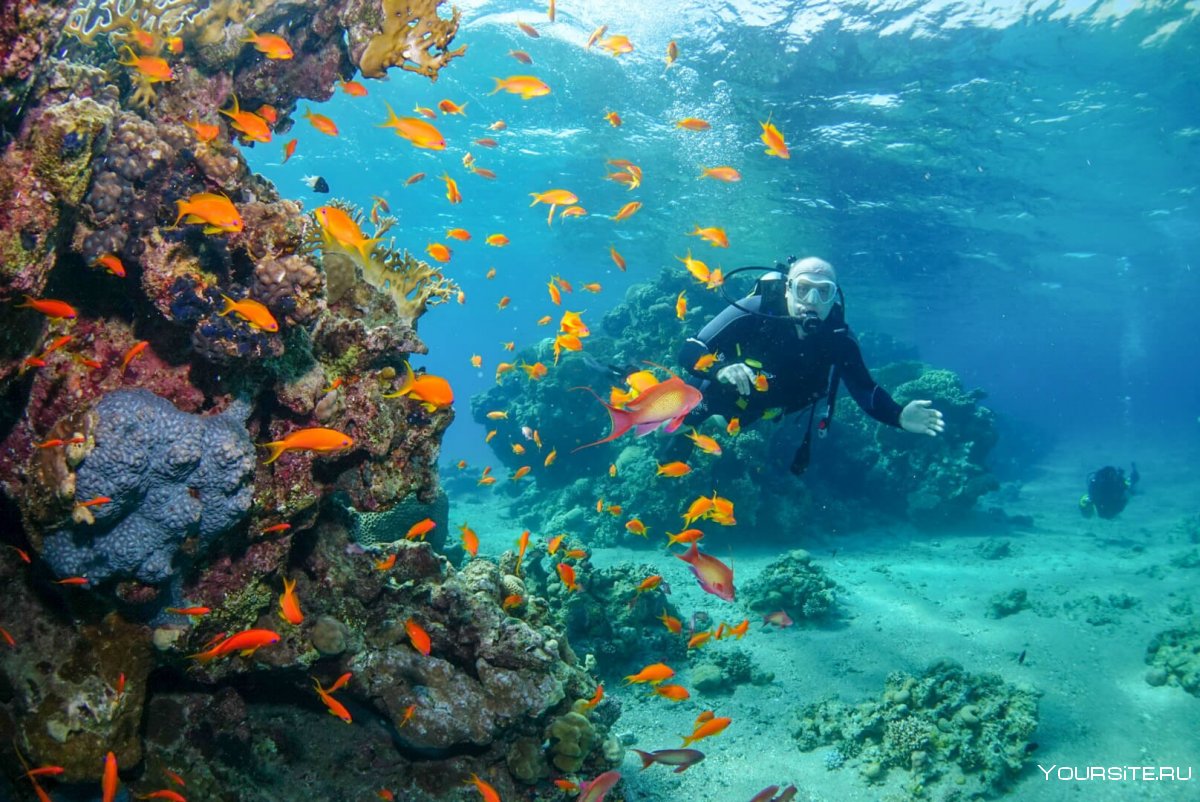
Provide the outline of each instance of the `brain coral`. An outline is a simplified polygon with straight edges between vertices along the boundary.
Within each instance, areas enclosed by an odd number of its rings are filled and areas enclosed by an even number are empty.
[[[247,409],[238,403],[221,415],[203,417],[181,412],[165,399],[144,390],[111,391],[96,404],[95,448],[77,468],[76,503],[104,496],[112,501],[90,508],[95,523],[75,523],[45,535],[42,555],[59,576],[87,576],[94,584],[113,578],[132,578],[147,583],[160,583],[170,576],[175,555],[186,538],[199,538],[198,554],[217,537],[238,523],[249,509],[253,494],[254,447],[244,424]]]

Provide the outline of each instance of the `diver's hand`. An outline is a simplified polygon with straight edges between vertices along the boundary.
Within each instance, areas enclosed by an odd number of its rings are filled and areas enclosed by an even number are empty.
[[[899,420],[901,428],[911,433],[935,436],[944,431],[945,427],[942,413],[931,407],[932,402],[928,400],[915,400],[910,402],[902,409]]]
[[[718,381],[735,386],[739,394],[749,396],[754,378],[754,370],[744,363],[735,363],[721,369],[717,374]]]

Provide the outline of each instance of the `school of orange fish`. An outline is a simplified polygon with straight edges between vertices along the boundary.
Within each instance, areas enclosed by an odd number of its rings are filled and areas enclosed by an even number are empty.
[[[675,375],[660,381],[651,371],[639,371],[626,378],[626,389],[613,387],[608,401],[596,396],[612,417],[612,433],[584,448],[613,440],[634,428],[639,437],[660,428],[672,434],[701,399],[699,392]],[[685,529],[666,534],[668,546],[685,545],[689,550],[673,555],[688,564],[703,590],[725,601],[734,600],[733,569],[697,547],[704,534],[691,523],[703,519],[725,526],[736,525],[733,502],[714,493],[694,499],[682,515]],[[240,232],[245,224],[233,201],[219,193],[198,193],[177,202],[175,226],[199,224],[209,236]],[[122,45],[118,61],[152,83],[173,80],[172,67],[159,53],[182,53],[182,42],[136,31],[132,39],[143,53]],[[367,263],[377,240],[367,237],[352,216],[336,206],[320,206],[312,212],[327,244],[335,244]],[[317,427],[291,432],[281,440],[265,443],[268,465],[291,451],[338,453],[354,447],[352,437],[334,429]],[[445,150],[446,138],[432,122],[438,112],[418,104],[415,117],[401,117],[385,102],[387,119],[380,124],[419,149]],[[430,411],[453,403],[449,382],[427,373],[416,375],[408,365],[399,386],[380,388],[383,398],[410,397]],[[252,629],[230,635],[221,633],[191,658],[203,663],[237,654],[246,657],[280,639],[272,630]],[[230,108],[219,111],[244,141],[269,143],[279,113],[268,104],[248,112],[233,95]],[[233,315],[255,330],[278,332],[280,325],[267,306],[251,299],[236,300],[224,295],[221,316]],[[581,590],[573,564],[588,557],[587,549],[565,543],[566,533],[549,539],[548,555],[559,557],[556,572],[568,592]],[[530,193],[533,203],[548,205],[547,225],[553,225],[556,210],[560,220],[589,214],[572,190],[554,188]],[[750,621],[684,634],[684,624],[664,611],[659,620],[672,633],[687,637],[688,650],[730,636],[740,639],[747,633]],[[666,683],[676,672],[660,662],[626,678],[626,684],[649,683],[656,695],[676,702],[691,697],[684,686]],[[578,312],[563,311],[553,345],[555,366],[562,351],[580,351],[590,331]],[[621,776],[613,770],[584,783],[562,778],[555,783],[584,802],[600,802]],[[495,79],[493,94],[504,91],[526,101],[552,93],[549,85],[530,74]],[[269,59],[292,59],[292,49],[282,35],[252,32],[243,40]],[[23,305],[67,326],[78,314],[66,301],[26,296]],[[684,770],[705,756],[687,748],[639,753],[645,768],[657,761]],[[352,679],[348,672],[326,687],[314,676],[314,691],[332,715],[349,724],[352,714],[332,695]],[[693,733],[683,737],[683,747],[720,733],[733,722],[706,709],[696,720]],[[617,57],[634,51],[632,41],[601,26],[592,33],[584,47],[599,47]],[[689,252],[678,259],[704,289],[715,290],[723,283],[721,268],[711,269]],[[279,603],[279,618],[292,626],[304,621],[294,581],[285,577]],[[613,158],[606,178],[634,190],[642,185],[643,170],[630,160]],[[767,118],[760,136],[768,156],[790,158],[784,136]],[[115,756],[109,751],[102,771],[102,801],[113,802],[120,784]],[[410,617],[404,624],[413,649],[428,657],[432,640],[419,622]],[[495,369],[496,380],[520,366],[531,382],[546,377],[548,365],[500,362]],[[51,799],[38,781],[62,773],[61,766],[25,767],[39,801]],[[725,182],[741,181],[741,173],[730,165],[702,167],[699,178]],[[222,135],[219,124],[193,119],[185,122],[202,145]],[[46,355],[71,343],[70,333],[56,337],[41,354],[26,359],[22,370],[45,368]],[[724,229],[697,225],[691,233],[714,247],[730,247]],[[321,134],[337,137],[340,130],[331,118],[306,109],[302,116]],[[556,274],[546,283],[550,301],[558,307],[574,286]],[[757,794],[750,802],[788,802],[797,789],[772,786]],[[116,254],[106,253],[93,265],[121,279],[127,272]],[[722,449],[715,439],[693,431],[687,435],[701,452],[718,457]],[[465,523],[460,526],[462,548],[473,557],[479,552],[479,536]],[[500,802],[499,793],[474,773],[467,784],[475,787],[486,802]],[[658,466],[657,475],[674,479],[692,471],[687,463],[678,461]],[[678,129],[699,133],[711,129],[707,120],[689,116],[674,123]],[[443,264],[454,256],[447,244],[433,241],[425,249],[431,258]],[[661,575],[651,575],[638,584],[630,605],[661,584]],[[489,180],[497,176],[466,153],[462,164],[469,172]],[[436,524],[427,518],[408,529],[406,540],[424,539]],[[457,181],[445,172],[446,198],[453,205],[464,201]],[[629,201],[610,217],[615,222],[626,220],[643,208],[640,201]],[[187,802],[178,791],[166,788],[138,798]],[[357,81],[343,80],[339,88],[352,97],[368,96],[368,89]],[[465,105],[444,98],[437,107],[445,115],[465,115]],[[140,340],[122,356],[122,373],[149,343]],[[517,573],[531,540],[527,529],[517,540]],[[633,536],[649,537],[646,526],[632,517],[624,525]],[[200,617],[211,611],[204,607],[168,608],[177,615]],[[597,500],[596,513],[622,516],[621,506]],[[503,608],[516,614],[526,601],[513,594],[502,601]],[[466,243],[473,237],[465,228],[448,229],[446,238]],[[504,247],[511,241],[504,233],[492,233],[484,240],[488,246]],[[792,625],[785,611],[766,616],[763,624]],[[375,196],[370,219],[390,211],[385,199]],[[395,552],[373,564],[378,571],[390,570],[397,560]],[[608,254],[617,269],[626,271],[625,258],[611,245]],[[541,451],[539,431],[523,425],[523,435]],[[668,69],[679,57],[678,45],[672,40],[665,55]],[[533,56],[521,49],[508,54],[523,65],[533,64]],[[484,468],[477,484],[487,486],[497,482],[490,466]],[[283,162],[294,156],[299,141],[294,138],[283,145]],[[687,312],[686,293],[680,292],[675,307],[681,321]],[[489,136],[473,140],[480,148],[495,148],[501,143]],[[714,364],[716,355],[708,354],[693,367],[703,372]],[[57,580],[60,585],[88,586],[86,576]],[[540,35],[534,26],[518,21],[521,32],[536,40]],[[75,441],[51,440],[35,444],[39,448],[63,447]],[[603,116],[612,127],[624,124],[617,110]],[[550,469],[558,451],[551,446],[541,466]],[[335,377],[324,392],[336,392],[348,377]],[[111,502],[100,496],[77,504],[82,508]],[[511,482],[530,474],[531,464],[512,472]],[[72,355],[91,369],[102,366],[82,354]],[[180,775],[167,771],[167,778],[180,788],[186,784]],[[0,637],[11,647],[17,646],[10,633],[0,627]],[[587,706],[594,707],[604,696],[601,684]],[[507,419],[505,410],[487,412],[488,420]],[[505,131],[503,119],[486,126],[489,132]],[[124,691],[123,673],[113,686],[118,699]],[[416,172],[403,183],[409,187],[426,177]],[[739,433],[736,417],[726,427],[731,438]],[[286,531],[288,523],[267,527],[263,533]],[[376,795],[385,800],[395,799],[393,792],[381,788]],[[510,447],[518,455],[526,453],[524,444],[515,441]],[[766,377],[758,375],[755,388],[766,392]],[[418,713],[414,704],[405,712],[404,724]],[[581,288],[597,294],[600,283],[586,283]],[[547,18],[555,22],[555,1],[550,1]],[[471,356],[472,367],[482,368],[482,355]],[[25,563],[31,560],[25,551],[12,546]],[[503,311],[511,300],[505,295],[497,305]],[[548,325],[554,318],[545,314],[537,325]]]

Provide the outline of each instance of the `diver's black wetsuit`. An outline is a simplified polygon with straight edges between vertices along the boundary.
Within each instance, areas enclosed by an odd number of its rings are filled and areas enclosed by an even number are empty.
[[[779,407],[786,413],[805,408],[828,396],[831,368],[837,366],[837,374],[859,406],[870,416],[887,425],[898,427],[901,407],[869,374],[857,342],[843,321],[840,304],[817,331],[801,339],[791,319],[768,319],[729,306],[693,337],[686,340],[678,359],[694,377],[690,382],[701,390],[705,400],[685,419],[687,424],[694,425],[714,414],[739,418],[744,425],[758,420],[768,408]],[[752,389],[749,396],[740,396],[734,385],[719,382],[715,375],[722,368],[748,359],[757,361],[768,378],[768,391],[762,392]],[[719,354],[718,361],[707,371],[698,371],[693,368],[698,359],[708,353]],[[737,303],[754,312],[759,311],[763,297],[752,296]],[[743,409],[737,402],[741,397],[747,402]]]

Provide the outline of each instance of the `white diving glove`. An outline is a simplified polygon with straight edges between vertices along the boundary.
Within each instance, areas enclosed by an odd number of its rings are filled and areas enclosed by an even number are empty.
[[[717,374],[718,382],[734,385],[740,395],[750,395],[755,375],[754,370],[744,363],[735,363],[722,368]]]

